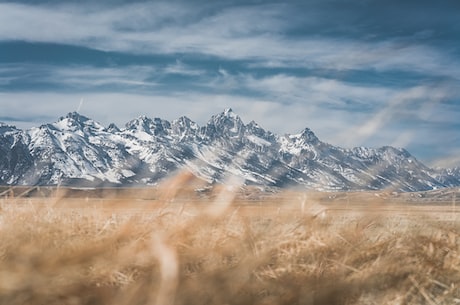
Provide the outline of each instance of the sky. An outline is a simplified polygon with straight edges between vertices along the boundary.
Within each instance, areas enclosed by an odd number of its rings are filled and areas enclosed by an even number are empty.
[[[130,120],[142,115],[172,120],[185,115],[203,126],[214,114],[231,107],[247,124],[253,119],[264,128],[281,135],[286,133],[295,134],[307,127],[313,130],[322,141],[346,148],[361,146],[377,147],[388,145],[405,148],[428,166],[460,167],[460,1],[394,0],[210,1],[192,0],[174,1],[90,1],[24,0],[20,1],[0,1],[0,121],[21,128],[28,128],[55,121],[68,112],[77,111],[105,125],[113,122],[122,127]]]

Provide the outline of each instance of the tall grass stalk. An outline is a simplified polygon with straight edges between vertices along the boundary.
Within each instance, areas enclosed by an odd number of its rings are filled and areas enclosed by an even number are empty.
[[[17,305],[29,304],[66,305],[109,304],[113,305],[250,304],[460,304],[460,221],[441,221],[428,215],[363,213],[329,213],[326,207],[318,212],[319,204],[303,199],[294,203],[297,209],[283,210],[283,202],[275,209],[265,209],[263,205],[251,207],[235,205],[229,189],[224,188],[216,197],[218,207],[174,202],[176,190],[169,190],[162,203],[153,207],[146,203],[133,200],[131,209],[102,209],[81,199],[81,208],[69,208],[65,197],[26,201],[3,200],[0,210],[0,304]]]

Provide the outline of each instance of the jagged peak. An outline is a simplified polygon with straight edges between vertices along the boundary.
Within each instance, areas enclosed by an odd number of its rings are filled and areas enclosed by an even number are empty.
[[[222,113],[212,116],[210,120],[205,128],[207,135],[214,137],[211,130],[215,130],[218,134],[230,136],[235,136],[244,132],[245,126],[241,118],[232,111],[231,108],[227,108]],[[209,126],[211,129],[209,131]]]
[[[268,139],[275,140],[276,136],[271,132],[266,130],[257,123],[254,121],[252,121],[246,125],[246,133],[248,134],[252,134],[265,139],[270,140]]]
[[[172,121],[172,125],[176,126],[178,125],[185,126],[193,128],[198,128],[198,126],[196,123],[186,116],[182,116],[177,119]]]
[[[75,111],[74,112],[70,112],[63,118],[59,119],[62,120],[68,118],[66,119],[71,119],[76,121],[79,122],[83,123],[90,120],[89,118]]]
[[[128,129],[138,129],[138,127],[151,125],[150,124],[152,123],[152,119],[144,115],[142,115],[126,123],[125,126]]]
[[[179,136],[179,140],[184,140],[186,137],[196,135],[200,128],[197,123],[196,123],[187,117],[183,116],[171,122],[171,126],[172,134]]]
[[[379,149],[379,150],[383,152],[388,153],[395,155],[400,156],[407,158],[412,157],[412,156],[407,150],[403,148],[399,148],[391,146],[384,146]]]
[[[142,115],[128,122],[127,124],[135,124],[150,123],[148,124],[155,123],[160,123],[158,122],[166,123],[164,122],[169,123],[167,120],[162,119],[158,117],[153,117],[155,118],[147,117],[146,115]]]
[[[2,122],[0,122],[0,128],[4,128],[17,129],[16,126],[12,125]]]
[[[306,142],[311,143],[315,143],[319,142],[319,140],[318,138],[312,130],[308,128],[306,128],[299,134],[293,136]]]
[[[145,115],[140,115],[140,116],[130,121],[131,122],[151,122],[152,120],[152,118],[148,117]]]
[[[247,124],[248,127],[255,128],[262,128],[258,123],[253,120],[251,121]]]
[[[171,128],[171,125],[169,121],[161,119],[156,117],[152,119],[144,115],[143,115],[125,124],[126,130],[137,130],[145,132],[149,134],[158,135],[162,133],[167,133],[166,130]]]
[[[224,111],[218,114],[213,116],[212,118],[230,118],[236,120],[241,120],[241,118],[231,109],[233,108],[225,108]]]
[[[191,119],[186,116],[182,116],[177,119],[172,121],[175,122],[194,122]]]
[[[361,147],[355,147],[350,150],[354,155],[360,158],[369,158],[386,156],[386,158],[397,159],[404,159],[410,162],[416,161],[416,158],[409,153],[408,151],[403,148],[399,148],[391,146],[384,146],[377,148],[373,148],[365,147],[359,146]]]
[[[151,118],[146,116],[147,115],[141,115],[135,119],[133,120],[144,121],[149,121],[153,120]]]
[[[60,117],[56,123],[51,124],[55,128],[62,130],[88,129],[95,130],[102,130],[105,128],[101,124],[75,111],[74,112],[70,112],[64,117]]]
[[[107,131],[112,132],[120,132],[120,130],[116,124],[114,123],[112,123],[108,126]]]
[[[243,124],[242,120],[241,119],[231,108],[227,108],[222,112],[211,117],[210,123],[215,123],[225,121],[233,121],[238,123],[239,124]]]

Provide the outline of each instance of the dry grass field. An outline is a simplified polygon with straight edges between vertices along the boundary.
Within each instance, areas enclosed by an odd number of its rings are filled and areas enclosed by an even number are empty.
[[[45,197],[9,196],[7,191],[0,203],[0,304],[70,305],[224,304],[460,304],[460,212],[452,205],[425,205],[388,203],[376,194],[362,194],[345,202],[335,201],[323,194],[303,194],[299,192],[268,194],[251,190],[243,192],[225,186],[203,194],[185,191],[174,181],[169,186],[154,190],[96,193],[60,189],[47,193]]]

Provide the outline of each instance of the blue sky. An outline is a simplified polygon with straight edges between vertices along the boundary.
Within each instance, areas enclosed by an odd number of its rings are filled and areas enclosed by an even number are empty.
[[[122,126],[129,120],[141,115],[171,119],[186,115],[202,125],[213,115],[230,106],[246,123],[253,119],[264,128],[280,134],[298,132],[308,126],[324,141],[343,147],[392,145],[406,148],[419,159],[432,166],[460,166],[460,1],[328,0],[277,1],[77,1],[0,1],[0,121],[25,128],[56,120],[61,115],[76,110],[106,125],[112,122]]]

